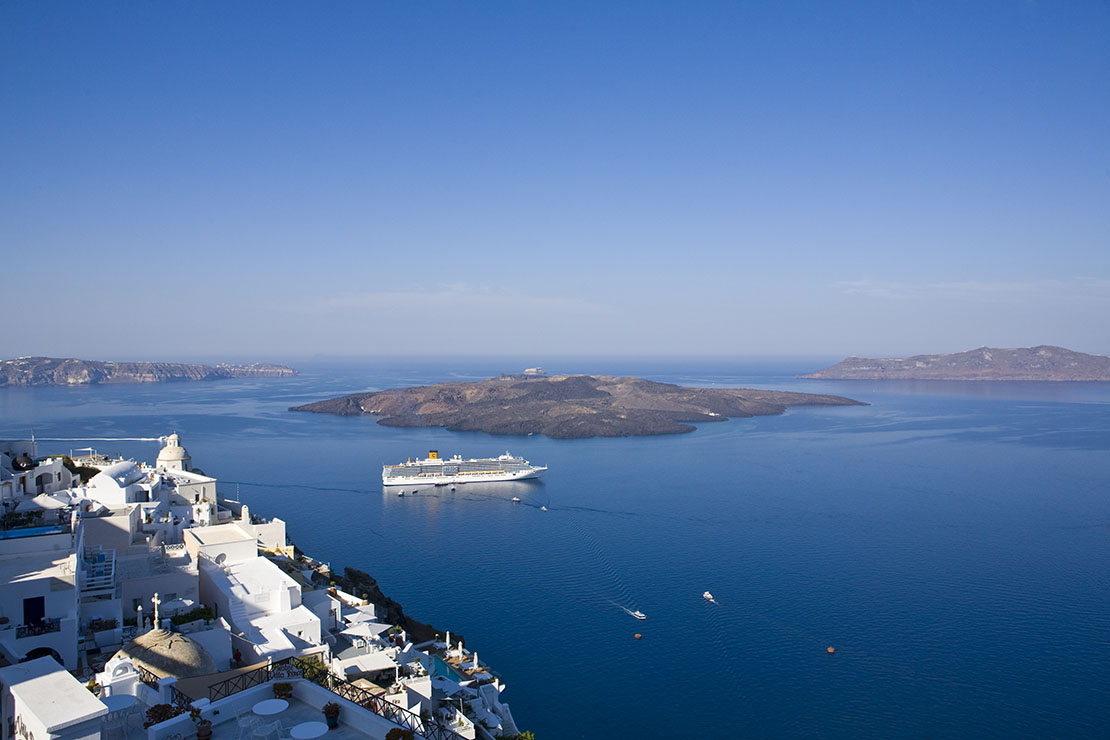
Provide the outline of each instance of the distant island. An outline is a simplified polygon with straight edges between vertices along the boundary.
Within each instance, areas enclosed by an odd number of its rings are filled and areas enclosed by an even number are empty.
[[[1003,349],[983,347],[959,353],[940,355],[921,355],[905,358],[874,359],[850,357],[837,364],[800,377],[815,379],[868,379],[1027,381],[1110,381],[1110,357],[1085,354],[1059,347],[1042,345],[1030,348]]]
[[[40,357],[23,357],[19,359],[0,361],[0,386],[63,386],[130,383],[149,383],[255,377],[292,377],[298,372],[288,367],[264,363],[245,365],[220,364],[213,366],[208,365],[153,362],[110,362]]]
[[[455,431],[478,431],[502,435],[539,434],[561,439],[672,434],[694,431],[693,422],[725,421],[729,418],[781,414],[789,406],[821,405],[830,406],[867,405],[858,401],[838,396],[745,389],[692,388],[628,377],[573,375],[540,376],[538,374],[502,376],[478,382],[456,382],[349,395],[294,407],[289,410],[346,415],[374,415],[382,425],[404,427],[443,427]]]

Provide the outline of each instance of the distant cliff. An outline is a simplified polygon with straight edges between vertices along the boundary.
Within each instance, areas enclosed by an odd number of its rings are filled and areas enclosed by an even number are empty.
[[[440,426],[459,431],[477,431],[507,435],[540,434],[555,438],[577,438],[669,434],[693,431],[692,422],[724,421],[731,417],[747,417],[782,413],[788,406],[817,405],[864,405],[857,401],[837,396],[744,389],[691,388],[628,377],[570,375],[546,377],[514,375],[467,383],[449,383],[350,395],[295,407],[289,410],[346,415],[374,415],[382,425],[405,427]]]
[[[1110,357],[1085,354],[1054,346],[1039,346],[1030,348],[1002,349],[984,347],[956,354],[936,355],[921,355],[905,358],[873,359],[850,357],[835,365],[800,377],[818,379],[887,379],[1027,381],[1110,381]]]
[[[86,385],[113,383],[149,383],[192,380],[208,380],[251,377],[288,377],[296,375],[298,371],[283,366],[261,363],[246,365],[209,365],[150,362],[109,362],[38,357],[26,357],[13,360],[0,361],[0,386]]]

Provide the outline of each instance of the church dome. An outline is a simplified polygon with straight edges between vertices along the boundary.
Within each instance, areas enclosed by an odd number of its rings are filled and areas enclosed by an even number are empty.
[[[183,634],[171,632],[161,629],[153,629],[132,640],[115,654],[115,658],[128,657],[134,665],[141,666],[159,677],[190,678],[214,673],[218,670],[212,657],[203,647]]]
[[[180,437],[175,432],[166,438],[166,445],[160,451],[157,458],[156,465],[160,467],[184,467],[179,463],[192,461],[186,449],[180,443]]]

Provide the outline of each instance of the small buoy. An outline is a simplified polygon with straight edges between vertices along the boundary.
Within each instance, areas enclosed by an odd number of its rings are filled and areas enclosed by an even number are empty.
[[[640,640],[642,638],[642,634],[640,633],[636,633],[635,632],[634,637],[636,640]]]
[[[828,647],[827,648],[827,653],[831,654],[835,653],[835,648],[831,646],[830,646]]]

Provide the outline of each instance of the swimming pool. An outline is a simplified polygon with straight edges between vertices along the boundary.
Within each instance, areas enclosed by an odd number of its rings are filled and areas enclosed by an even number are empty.
[[[433,676],[443,676],[457,682],[467,679],[451,666],[438,655],[433,655],[434,664],[433,667]]]

